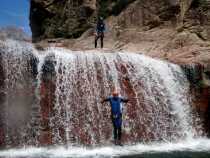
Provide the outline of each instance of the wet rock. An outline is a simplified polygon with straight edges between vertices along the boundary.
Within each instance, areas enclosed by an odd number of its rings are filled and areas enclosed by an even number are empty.
[[[203,127],[210,136],[210,128],[209,124],[210,124],[209,118],[210,114],[210,86],[209,81],[210,83],[209,69],[209,65],[195,64],[191,65],[187,65],[183,66],[184,71],[187,77],[190,82],[191,92],[191,96],[193,101],[193,105],[196,111],[200,117],[202,122],[204,123]]]
[[[41,146],[47,146],[52,145],[52,134],[51,136],[52,132],[50,131],[41,131],[40,134],[39,138],[39,142]]]
[[[40,92],[40,98],[41,116],[41,127],[40,125],[41,131],[39,137],[39,144],[42,145],[48,145],[53,143],[52,140],[52,130],[50,126],[50,121],[51,117],[54,113],[53,114],[53,110],[55,103],[55,69],[54,71],[55,65],[54,56],[49,56],[47,57],[46,57],[43,65],[41,70],[43,74],[42,75],[41,79]]]

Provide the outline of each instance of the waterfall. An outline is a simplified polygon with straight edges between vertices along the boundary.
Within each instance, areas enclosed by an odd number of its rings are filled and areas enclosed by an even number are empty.
[[[1,77],[4,81],[1,84],[3,95],[1,102],[1,123],[5,139],[1,146],[4,144],[5,146],[31,144],[36,144],[39,126],[39,112],[37,108],[39,104],[36,99],[34,95],[35,94],[34,89],[35,85],[36,67],[33,66],[36,61],[34,57],[32,57],[36,55],[36,51],[33,49],[32,45],[22,42],[18,43],[14,41],[9,40],[4,43],[2,41],[0,44],[1,49],[0,53],[2,70]],[[30,137],[30,139],[27,138]]]
[[[123,143],[130,144],[141,142],[176,142],[182,140],[188,140],[192,139],[198,135],[194,129],[191,110],[191,101],[189,91],[189,84],[181,68],[177,65],[130,52],[122,52],[114,53],[110,52],[102,53],[98,51],[72,51],[60,48],[49,48],[44,51],[38,51],[34,49],[32,45],[8,40],[0,43],[0,64],[3,68],[1,76],[3,81],[0,86],[5,94],[0,102],[1,109],[0,122],[3,126],[0,129],[4,136],[1,146],[14,146],[31,145],[35,146],[50,145],[65,145],[69,146],[80,145],[99,145],[97,144],[109,145],[112,140],[112,126],[110,116],[110,108],[109,104],[101,104],[102,99],[110,95],[114,87],[118,88],[121,95],[130,99],[129,103],[123,106]]]

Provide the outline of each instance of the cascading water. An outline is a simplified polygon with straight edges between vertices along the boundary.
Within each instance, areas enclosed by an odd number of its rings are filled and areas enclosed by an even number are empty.
[[[1,126],[0,131],[1,136],[0,143],[1,148],[7,148],[23,146],[48,146],[55,145],[72,147],[73,152],[69,156],[80,149],[73,146],[83,146],[81,145],[96,146],[110,146],[112,139],[112,127],[110,117],[110,105],[101,105],[101,100],[105,97],[109,96],[113,88],[117,87],[122,95],[130,99],[130,102],[124,106],[123,125],[123,143],[131,145],[135,143],[148,142],[178,142],[183,141],[188,142],[201,135],[194,129],[196,121],[193,122],[193,117],[191,111],[189,91],[189,84],[181,68],[176,65],[137,54],[126,52],[120,53],[101,53],[97,51],[73,52],[65,49],[57,48],[49,48],[45,51],[38,52],[29,44],[12,41],[9,40],[0,44],[0,69],[1,74],[0,81],[1,95],[0,104],[2,111],[0,115],[0,122]],[[5,155],[9,152],[5,151],[0,154]],[[133,146],[128,149],[135,150]],[[46,151],[40,148],[40,152]],[[37,152],[38,148],[33,150]]]
[[[33,88],[36,87],[35,82],[35,78],[36,72],[36,68],[32,67],[34,60],[32,52],[36,53],[32,48],[32,46],[24,43],[20,44],[12,41],[8,41],[9,45],[4,44],[6,43],[1,43],[1,59],[2,71],[1,77],[3,82],[1,85],[3,93],[1,94],[3,95],[1,105],[1,124],[3,129],[1,131],[4,136],[5,141],[1,145],[7,146],[14,145],[18,145],[27,143],[28,144],[34,144],[36,141],[32,135],[38,130],[38,123],[39,125],[38,118],[39,112],[37,108],[38,103],[35,98]],[[27,139],[30,135],[31,139]]]
[[[121,93],[131,99],[131,103],[126,105],[124,113],[126,134],[125,140],[127,138],[126,142],[134,142],[140,140],[176,140],[181,137],[185,138],[194,136],[189,118],[189,104],[187,99],[188,87],[189,86],[180,68],[177,66],[135,54],[125,54],[121,53],[115,54],[110,53],[102,54],[98,53],[68,52],[62,49],[58,50],[51,49],[47,51],[54,54],[56,63],[55,67],[56,77],[56,101],[55,105],[56,111],[55,121],[56,126],[61,125],[62,130],[68,138],[62,137],[58,130],[52,133],[57,133],[55,139],[60,139],[61,143],[65,139],[69,140],[69,135],[79,141],[90,144],[105,143],[103,139],[110,141],[111,129],[110,122],[104,114],[109,114],[109,109],[104,107],[100,102],[106,96],[110,95],[111,89],[116,86],[120,89]],[[106,137],[107,131],[109,137]],[[73,128],[71,131],[69,127]],[[108,131],[105,130],[109,127]],[[81,142],[77,142],[79,145]]]

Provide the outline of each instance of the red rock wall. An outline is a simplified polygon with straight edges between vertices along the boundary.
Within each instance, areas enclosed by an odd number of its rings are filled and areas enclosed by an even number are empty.
[[[41,115],[40,128],[41,129],[40,134],[38,140],[40,145],[46,146],[47,145],[53,144],[52,139],[52,130],[50,127],[50,120],[53,115],[53,111],[55,99],[55,81],[54,66],[51,62],[46,59],[45,63],[42,67],[42,70],[41,70],[43,73],[40,79],[41,80],[40,89],[40,104],[41,112],[40,110]]]
[[[52,144],[52,132],[49,126],[50,122],[49,120],[52,112],[53,111],[54,99],[55,97],[53,92],[55,91],[55,85],[50,81],[43,81],[41,84],[40,95],[41,93],[41,99],[40,103],[41,109],[41,130],[42,128],[39,138],[39,143],[45,146],[46,145]]]

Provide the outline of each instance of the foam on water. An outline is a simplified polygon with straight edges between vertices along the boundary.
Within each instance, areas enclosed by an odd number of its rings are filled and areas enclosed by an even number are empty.
[[[9,158],[24,157],[32,158],[34,157],[39,158],[37,157],[56,158],[68,158],[73,157],[71,158],[82,157],[80,158],[87,157],[103,157],[124,156],[129,156],[136,155],[144,153],[161,153],[178,151],[182,151],[187,152],[185,151],[194,152],[209,152],[210,150],[210,140],[204,138],[202,139],[195,139],[187,141],[182,141],[175,143],[168,142],[166,143],[141,144],[140,144],[128,146],[126,145],[122,147],[110,146],[92,148],[82,147],[66,147],[60,146],[48,148],[38,148],[28,147],[20,149],[12,149],[0,151],[0,157],[11,157]]]

